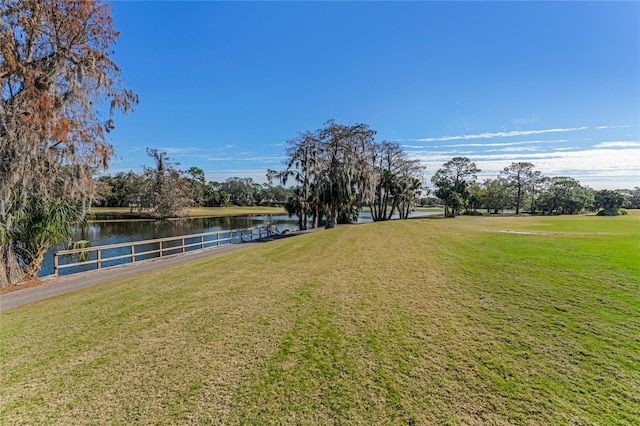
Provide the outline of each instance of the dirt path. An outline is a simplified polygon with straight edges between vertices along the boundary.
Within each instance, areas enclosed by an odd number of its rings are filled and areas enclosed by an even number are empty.
[[[0,294],[0,311],[2,311],[32,302],[79,289],[89,287],[101,283],[129,276],[144,273],[148,271],[236,250],[278,239],[310,231],[304,231],[271,237],[260,240],[238,244],[228,244],[199,251],[190,252],[136,263],[117,266],[99,270],[42,279],[42,284],[36,286],[19,289]]]

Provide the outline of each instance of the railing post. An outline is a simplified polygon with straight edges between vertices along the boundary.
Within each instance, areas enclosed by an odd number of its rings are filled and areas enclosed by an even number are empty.
[[[59,262],[58,254],[56,253],[54,253],[54,271],[53,275],[56,277],[58,276]]]
[[[216,246],[219,246],[220,244],[220,235],[219,231],[216,235]]]
[[[160,241],[160,244],[159,257],[162,257],[163,255],[163,241]]]
[[[101,269],[101,251],[99,248],[97,251],[97,269]]]
[[[181,239],[182,245],[182,253],[185,253],[185,238],[183,238]]]
[[[201,241],[201,249],[204,249],[204,236],[202,233],[200,237]]]
[[[132,263],[135,263],[135,245],[136,244],[132,243],[131,248],[131,253]]]

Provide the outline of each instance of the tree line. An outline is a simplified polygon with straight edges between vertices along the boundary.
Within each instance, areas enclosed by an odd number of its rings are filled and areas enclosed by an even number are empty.
[[[183,216],[190,207],[282,205],[291,216],[297,216],[299,229],[355,222],[363,208],[368,208],[374,221],[388,220],[396,215],[405,220],[416,205],[443,205],[445,217],[454,217],[460,214],[498,213],[507,209],[532,214],[576,214],[586,210],[593,211],[600,210],[600,214],[617,215],[621,207],[640,208],[640,187],[633,190],[594,190],[567,176],[546,177],[530,162],[514,162],[504,168],[496,178],[477,182],[477,175],[480,171],[468,157],[454,157],[436,171],[431,179],[434,189],[425,188],[422,178],[423,168],[417,160],[411,159],[397,142],[375,142],[375,131],[364,124],[344,125],[329,120],[321,130],[303,132],[287,142],[286,161],[282,170],[267,170],[268,184],[255,183],[251,178],[232,177],[223,182],[205,182],[205,172],[196,166],[181,172],[165,153],[149,148],[148,153],[155,163],[154,167],[144,166],[140,175],[133,172],[104,175],[97,178],[94,205],[109,207],[128,207],[140,214],[159,219]]]
[[[254,182],[252,178],[232,177],[223,182],[210,181],[206,182],[204,170],[197,167],[191,167],[185,171],[178,169],[179,164],[171,161],[167,154],[156,149],[148,149],[147,152],[153,161],[153,167],[144,166],[141,175],[131,171],[126,173],[122,172],[112,175],[103,175],[97,178],[93,205],[99,207],[126,207],[141,215],[159,219],[171,218],[184,216],[189,208],[198,207],[277,205],[284,205],[293,191],[280,185],[262,184]]]
[[[577,214],[587,210],[610,216],[620,214],[622,207],[631,208],[640,208],[640,187],[630,190],[594,190],[579,183],[576,179],[567,176],[549,177],[536,170],[535,165],[529,162],[514,162],[503,169],[498,177],[477,183],[477,174],[481,171],[468,157],[456,157],[445,163],[434,175],[431,180],[436,188],[433,193],[444,207],[445,217],[453,217],[459,214],[477,214],[480,209],[495,213],[511,208],[519,215],[524,208],[529,214]]]

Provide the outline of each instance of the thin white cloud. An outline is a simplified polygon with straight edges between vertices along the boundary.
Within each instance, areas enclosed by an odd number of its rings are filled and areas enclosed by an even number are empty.
[[[483,152],[530,152],[539,151],[539,148],[533,147],[506,147],[508,148],[503,148],[486,150]]]
[[[206,156],[208,157],[203,157],[208,161],[230,161],[234,159],[230,157],[220,157]]]
[[[593,146],[595,147],[593,148],[621,148],[636,147],[640,147],[640,142],[636,141],[614,141],[610,142],[603,142]]]
[[[257,169],[241,169],[205,170],[206,177],[207,181],[214,181],[223,182],[231,177],[252,178],[255,182],[260,183],[266,183],[266,170],[262,168]]]
[[[181,147],[160,147],[157,151],[164,152],[165,152],[170,155],[174,155],[189,154],[200,151],[198,148],[190,147],[185,148]]]
[[[614,126],[608,125],[610,126],[603,125],[605,126],[597,126],[596,129],[608,129],[623,128],[627,128],[631,126],[627,125],[618,125]]]
[[[487,143],[477,143],[461,144],[457,144],[441,145],[436,147],[446,148],[469,147],[489,147],[512,146],[517,145],[536,144],[540,144],[547,143],[545,144],[556,143],[564,143],[570,141],[566,139],[560,140],[551,140],[547,141],[539,140],[524,141],[516,142]]]
[[[524,136],[549,133],[568,132],[588,129],[584,125],[583,127],[569,128],[562,128],[539,130],[515,131],[505,132],[485,133],[468,135],[448,136],[436,138],[407,139],[408,141],[423,142],[431,142],[455,140],[487,139],[509,137]]]
[[[636,147],[618,149],[588,149],[558,152],[484,154],[476,153],[468,156],[482,171],[479,175],[479,181],[488,178],[495,178],[507,166],[512,162],[520,161],[533,163],[540,172],[547,176],[570,176],[575,178],[585,185],[589,185],[597,189],[631,188],[635,186],[640,186],[640,148]],[[419,159],[426,168],[425,178],[428,183],[434,172],[441,168],[443,163],[451,159],[450,153],[441,153],[435,154],[425,151],[421,153],[413,153],[412,158]]]
[[[252,157],[245,157],[237,158],[234,160],[241,161],[247,161],[263,163],[270,163],[276,161],[282,161],[287,157],[283,156],[256,156]]]

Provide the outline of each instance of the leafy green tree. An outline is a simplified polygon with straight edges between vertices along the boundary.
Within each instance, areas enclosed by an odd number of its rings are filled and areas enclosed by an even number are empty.
[[[117,37],[109,11],[109,6],[100,2],[73,0],[62,1],[44,0],[3,0],[0,4],[0,282],[3,287],[35,277],[42,250],[34,249],[26,238],[36,238],[33,232],[44,230],[37,238],[41,246],[58,243],[61,237],[69,235],[76,219],[57,221],[63,205],[71,218],[73,208],[82,213],[95,192],[92,176],[96,171],[107,166],[113,150],[105,135],[114,128],[113,115],[119,111],[126,112],[137,103],[137,97],[122,86],[119,67],[112,61],[112,47]]]
[[[630,209],[640,209],[640,187],[635,187],[632,190],[626,189],[617,190],[624,196],[624,201],[622,207]]]
[[[280,173],[273,169],[268,169],[266,176],[269,183],[263,184],[262,192],[260,204],[267,205],[284,205],[292,194],[292,190],[286,188],[281,185],[273,186],[274,179],[280,179]]]
[[[231,205],[231,194],[221,189],[218,193],[218,205],[222,207],[227,207]]]
[[[109,175],[105,175],[100,177],[97,182],[99,185],[98,201],[93,205],[108,207],[129,207],[131,203],[137,204],[137,196],[143,184],[143,180],[141,176],[131,171],[127,173],[120,172],[113,176]]]
[[[40,270],[45,253],[50,246],[70,242],[73,231],[73,226],[86,226],[86,217],[80,205],[57,199],[47,201],[37,197],[30,197],[28,205],[23,214],[16,218],[10,231],[8,237],[17,242],[14,246],[15,255],[22,272],[26,277],[35,278]]]
[[[533,185],[540,176],[540,172],[534,171],[535,166],[531,163],[527,162],[513,162],[510,166],[506,167],[501,173],[504,177],[514,192],[514,202],[516,209],[515,215],[519,214],[523,199],[528,189]]]
[[[483,183],[483,189],[481,197],[481,201],[484,208],[496,214],[500,211],[509,206],[510,202],[510,190],[509,185],[504,178],[499,177],[495,179],[486,179]]]
[[[474,183],[470,185],[468,189],[469,195],[466,200],[465,207],[465,214],[471,215],[475,215],[480,208],[483,206],[482,197],[484,193],[484,189],[478,184],[474,182]]]
[[[372,177],[376,183],[373,195],[369,204],[374,221],[390,220],[397,209],[401,219],[407,219],[411,210],[415,206],[417,197],[422,186],[422,174],[423,170],[418,160],[410,160],[398,143],[385,141],[376,145],[373,159],[375,173]]]
[[[570,177],[561,176],[549,178],[543,191],[540,195],[538,203],[543,213],[558,214],[577,214],[592,206],[594,201],[594,196],[593,192],[590,188],[582,186],[578,181]]]
[[[225,192],[229,195],[231,204],[238,206],[252,206],[257,204],[256,195],[257,197],[256,189],[252,178],[246,178],[232,177],[220,184],[220,191]]]
[[[437,188],[435,195],[443,201],[445,210],[445,217],[455,217],[464,206],[469,195],[468,187],[475,182],[479,171],[475,164],[465,157],[455,157],[442,165],[444,166],[436,172],[431,180]]]
[[[594,205],[595,208],[610,209],[616,209],[621,208],[623,204],[625,199],[623,194],[616,190],[601,190],[595,192]]]
[[[195,206],[203,206],[205,203],[205,198],[206,186],[205,175],[204,171],[200,168],[196,167],[190,167],[187,172],[189,182],[190,194]]]
[[[598,191],[595,191],[594,198],[594,208],[603,210],[597,213],[602,216],[617,216],[625,200],[624,194],[618,190],[602,190]]]

